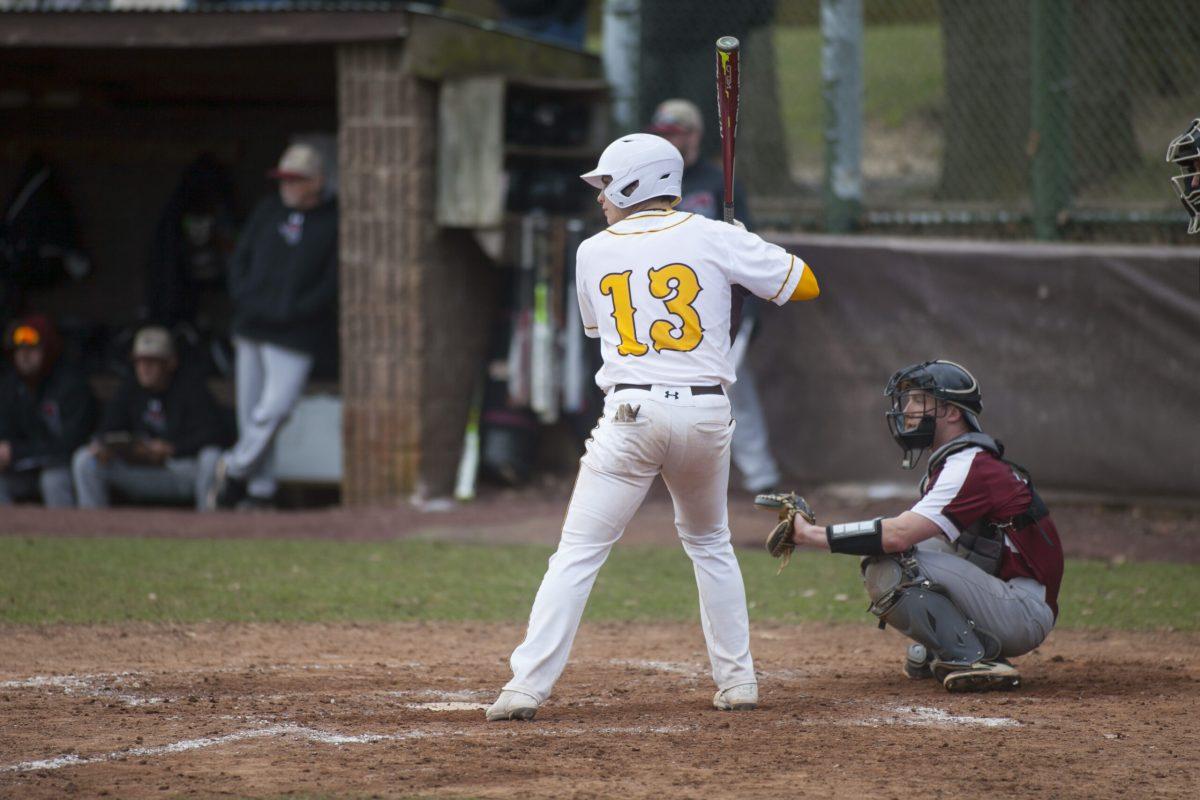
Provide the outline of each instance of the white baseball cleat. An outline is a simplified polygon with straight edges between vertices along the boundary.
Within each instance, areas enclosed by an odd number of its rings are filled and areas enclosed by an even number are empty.
[[[713,700],[714,707],[723,711],[744,711],[753,710],[757,707],[758,697],[757,683],[749,683],[728,688],[715,694]]]
[[[487,721],[522,720],[529,720],[533,718],[540,704],[533,696],[521,692],[509,690],[503,690],[496,701],[486,712]]]
[[[981,661],[967,667],[958,668],[944,674],[942,679],[945,689],[951,692],[962,692],[1017,688],[1020,684],[1020,672],[1004,659]]]

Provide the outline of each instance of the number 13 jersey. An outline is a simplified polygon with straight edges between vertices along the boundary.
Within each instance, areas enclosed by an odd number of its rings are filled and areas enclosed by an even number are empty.
[[[690,213],[658,210],[637,212],[583,242],[578,249],[576,282],[580,311],[587,336],[601,339],[603,362],[595,381],[605,393],[619,383],[697,386],[735,383],[735,370],[729,359],[732,285],[741,285],[758,297],[782,305],[788,301],[808,267],[803,260],[741,228]]]

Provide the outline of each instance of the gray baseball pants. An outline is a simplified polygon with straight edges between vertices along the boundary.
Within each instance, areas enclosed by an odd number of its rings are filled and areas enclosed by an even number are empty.
[[[743,358],[736,369],[736,382],[726,389],[737,424],[733,439],[731,452],[733,464],[741,475],[743,489],[752,493],[777,488],[781,481],[780,470],[770,450],[769,431],[758,392],[754,372],[747,359]]]
[[[26,471],[0,473],[0,506],[12,505],[15,500],[33,498],[40,492],[44,505],[49,508],[69,508],[75,506],[75,498],[70,469],[66,466]]]
[[[979,627],[997,637],[1001,643],[1001,655],[1007,657],[1022,655],[1038,647],[1054,627],[1053,612],[1045,601],[1045,588],[1033,579],[1019,578],[1005,581],[989,574],[952,552],[936,537],[917,544],[916,557],[924,576],[946,588],[953,603]]]
[[[277,432],[293,411],[301,396],[313,364],[313,358],[307,354],[272,344],[235,336],[236,409],[239,437],[235,445],[224,455],[229,475],[248,481],[248,492],[253,497],[268,499],[275,494],[274,438]]]
[[[169,459],[163,466],[135,465],[114,458],[104,464],[84,446],[75,452],[72,465],[79,505],[83,508],[107,508],[110,504],[110,490],[115,488],[133,501],[158,502],[191,501],[201,511],[214,477],[215,466],[220,454],[220,448],[214,446],[202,449],[195,457]]]

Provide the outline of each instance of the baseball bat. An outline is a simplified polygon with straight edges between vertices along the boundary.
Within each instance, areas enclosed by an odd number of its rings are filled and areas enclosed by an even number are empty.
[[[485,373],[477,378],[477,384],[473,392],[468,414],[468,419],[464,437],[464,442],[456,477],[455,492],[455,499],[464,502],[474,500],[480,459],[480,418],[484,392],[487,377]]]
[[[723,36],[716,40],[716,83],[720,134],[722,143],[724,190],[723,220],[730,224],[734,219],[734,175],[736,132],[740,95],[739,63],[740,57],[740,41],[734,36]]]
[[[554,257],[552,250],[552,234],[550,222],[545,215],[535,211],[535,277],[534,300],[531,335],[530,407],[543,423],[551,424],[557,420],[559,410],[555,388],[555,352],[554,319],[551,309],[552,299],[552,261]]]
[[[511,405],[523,407],[530,403],[530,368],[533,314],[535,260],[535,224],[532,214],[526,214],[520,221],[520,241],[516,274],[514,281],[513,323],[508,355],[508,394]]]

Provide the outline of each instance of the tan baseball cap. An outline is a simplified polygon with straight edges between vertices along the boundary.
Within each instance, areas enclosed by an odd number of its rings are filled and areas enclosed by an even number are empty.
[[[311,145],[299,143],[290,146],[286,149],[281,157],[277,167],[268,173],[269,177],[280,179],[303,179],[319,177],[324,174],[322,158],[316,149]]]
[[[139,330],[135,337],[132,354],[133,359],[144,358],[154,358],[169,359],[175,356],[175,349],[169,330],[160,326],[149,326]]]
[[[649,132],[659,134],[703,130],[703,120],[700,110],[695,104],[688,100],[680,98],[667,99],[659,104],[653,116]]]

